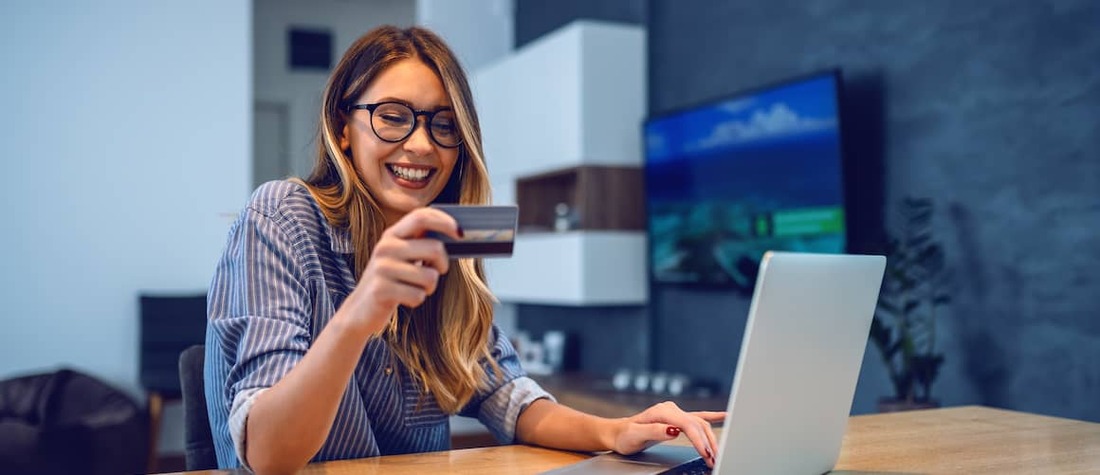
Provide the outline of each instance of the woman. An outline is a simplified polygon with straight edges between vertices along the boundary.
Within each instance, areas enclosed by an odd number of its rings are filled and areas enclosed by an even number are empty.
[[[484,204],[490,197],[478,121],[465,75],[450,49],[436,36],[425,29],[383,27],[366,34],[350,47],[333,72],[322,99],[321,130],[316,165],[308,179],[266,183],[258,189],[231,229],[229,241],[210,287],[206,365],[206,390],[219,467],[246,465],[261,473],[290,472],[314,461],[449,449],[448,414],[478,417],[502,443],[520,442],[570,450],[633,453],[684,432],[711,464],[717,446],[708,421],[720,420],[723,413],[686,413],[670,403],[659,404],[631,418],[614,420],[593,417],[560,405],[523,372],[513,348],[493,324],[492,303],[480,259],[449,260],[440,241],[423,237],[431,231],[458,238],[463,232],[449,215],[425,206],[434,203]]]

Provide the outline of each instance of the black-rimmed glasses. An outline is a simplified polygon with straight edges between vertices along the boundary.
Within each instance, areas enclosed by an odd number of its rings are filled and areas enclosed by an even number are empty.
[[[429,135],[435,143],[446,148],[456,148],[463,142],[457,127],[456,115],[452,109],[442,109],[431,111],[417,111],[405,104],[398,102],[383,102],[370,104],[355,104],[350,108],[370,111],[371,117],[371,127],[376,136],[381,140],[392,143],[402,142],[411,136],[418,124],[419,116],[425,116]]]

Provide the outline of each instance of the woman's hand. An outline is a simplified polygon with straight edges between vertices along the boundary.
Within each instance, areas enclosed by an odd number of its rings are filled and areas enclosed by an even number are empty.
[[[638,414],[623,420],[623,424],[615,437],[611,449],[618,453],[626,455],[639,452],[658,443],[675,439],[681,433],[688,437],[692,444],[709,466],[713,468],[717,451],[717,441],[710,424],[724,420],[725,412],[712,412],[708,411],[686,412],[680,409],[675,403],[667,401],[655,405]]]
[[[398,305],[414,308],[422,304],[428,296],[435,292],[440,276],[448,271],[449,265],[447,254],[441,240],[423,237],[432,230],[457,239],[461,237],[462,232],[453,218],[444,212],[430,208],[419,208],[409,213],[383,232],[356,287],[345,304],[351,303],[356,310],[351,313],[354,326],[366,335],[373,335],[384,329],[394,314]]]

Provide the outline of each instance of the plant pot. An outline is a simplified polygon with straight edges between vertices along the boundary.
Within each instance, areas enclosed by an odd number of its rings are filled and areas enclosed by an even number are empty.
[[[879,413],[886,413],[938,408],[940,407],[940,402],[935,399],[919,401],[912,401],[888,397],[879,398],[877,409]]]

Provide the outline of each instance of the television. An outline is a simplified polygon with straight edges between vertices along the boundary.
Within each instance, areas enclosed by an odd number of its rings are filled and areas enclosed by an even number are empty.
[[[645,157],[645,190],[651,281],[660,284],[682,284],[739,289],[751,294],[762,254],[768,250],[831,253],[845,252],[846,234],[839,105],[841,75],[837,69],[777,83],[647,118],[643,126]]]

